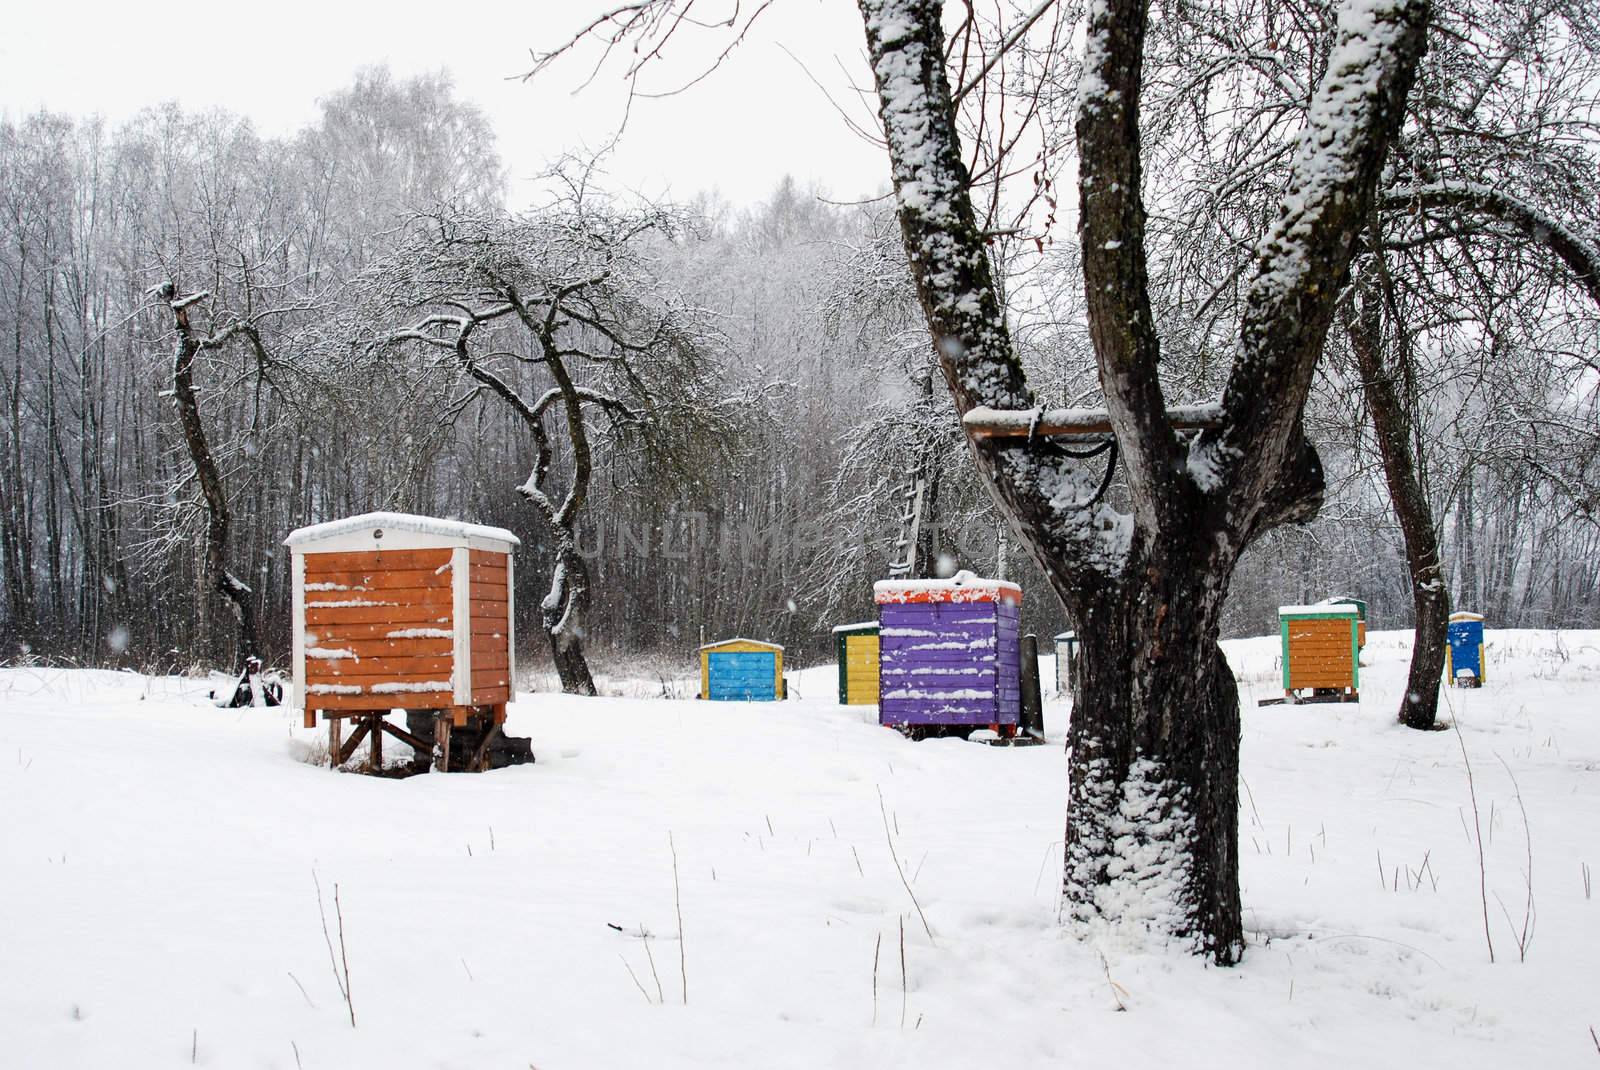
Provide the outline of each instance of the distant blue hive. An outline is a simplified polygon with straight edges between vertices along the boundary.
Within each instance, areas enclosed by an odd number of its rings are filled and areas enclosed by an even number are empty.
[[[1482,615],[1468,612],[1451,613],[1447,629],[1447,674],[1452,685],[1463,687],[1476,687],[1482,685],[1485,669],[1484,646],[1484,619]]]

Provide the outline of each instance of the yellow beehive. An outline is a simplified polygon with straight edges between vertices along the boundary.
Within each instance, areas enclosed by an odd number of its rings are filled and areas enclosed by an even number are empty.
[[[876,705],[879,697],[879,624],[875,620],[860,623],[836,626],[832,631],[835,638],[839,676],[839,702],[844,705]]]

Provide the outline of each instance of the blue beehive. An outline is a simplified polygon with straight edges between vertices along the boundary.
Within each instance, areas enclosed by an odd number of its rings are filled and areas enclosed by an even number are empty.
[[[783,646],[741,638],[736,638],[706,645],[700,648],[701,674],[701,698],[713,700],[746,701],[770,701],[783,698],[782,666]]]
[[[1461,687],[1480,687],[1484,678],[1484,619],[1482,615],[1468,612],[1456,612],[1451,614],[1447,628],[1447,674],[1452,684]]]

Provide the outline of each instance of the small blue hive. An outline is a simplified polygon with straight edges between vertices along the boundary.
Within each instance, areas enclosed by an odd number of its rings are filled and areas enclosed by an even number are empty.
[[[1447,674],[1451,683],[1459,687],[1478,687],[1482,685],[1485,667],[1484,646],[1484,619],[1482,615],[1469,612],[1456,612],[1451,614],[1447,628]]]

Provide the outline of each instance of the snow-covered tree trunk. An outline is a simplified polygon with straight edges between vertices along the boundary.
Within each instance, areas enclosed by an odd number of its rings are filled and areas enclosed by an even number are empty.
[[[597,691],[584,651],[583,641],[592,600],[589,567],[577,549],[574,534],[569,530],[558,532],[551,586],[541,605],[541,622],[548,638],[557,675],[564,693],[594,696]]]
[[[1387,146],[1396,133],[1424,41],[1425,2],[1359,0],[1344,13],[1276,221],[1260,243],[1235,362],[1219,411],[1220,427],[1186,446],[1170,425],[1158,370],[1159,348],[1148,296],[1138,114],[1146,8],[1140,0],[1103,0],[1091,6],[1077,128],[1080,163],[1080,230],[1089,321],[1104,395],[1133,509],[1125,516],[1104,501],[1102,473],[1049,439],[972,439],[977,464],[1081,629],[1082,664],[1072,719],[1065,895],[1071,915],[1084,924],[1146,925],[1226,964],[1238,960],[1244,941],[1237,878],[1238,697],[1217,641],[1221,609],[1238,555],[1267,529],[1315,515],[1324,489],[1320,463],[1300,432],[1303,406]],[[1035,405],[1008,329],[971,201],[945,65],[937,0],[861,0],[907,253],[936,353],[959,410],[1028,410]]]

